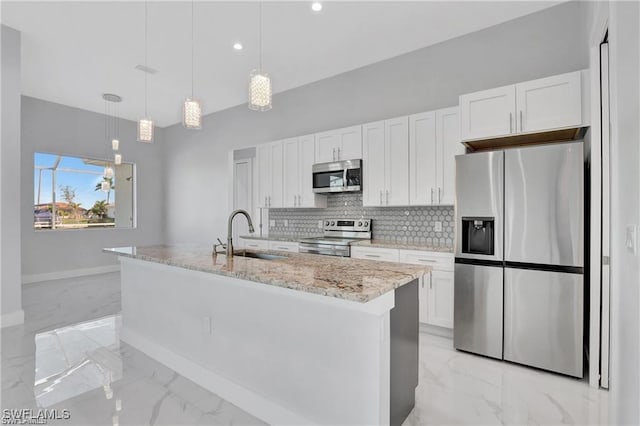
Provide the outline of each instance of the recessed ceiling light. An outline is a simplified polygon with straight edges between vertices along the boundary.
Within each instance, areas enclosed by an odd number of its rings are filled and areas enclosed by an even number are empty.
[[[239,51],[243,49],[243,45],[239,42],[237,42],[233,44],[233,46],[234,50]]]
[[[320,2],[317,1],[312,3],[311,8],[314,12],[318,12],[322,10],[323,6],[321,2]]]

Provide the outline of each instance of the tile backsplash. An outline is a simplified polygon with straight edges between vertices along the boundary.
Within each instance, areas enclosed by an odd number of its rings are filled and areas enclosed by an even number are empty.
[[[269,234],[276,235],[313,236],[322,234],[322,229],[318,222],[325,218],[364,217],[373,219],[372,226],[373,238],[407,243],[440,245],[446,247],[453,247],[454,239],[454,206],[439,206],[433,207],[425,206],[389,207],[362,207],[362,193],[338,193],[328,195],[327,208],[321,209],[305,209],[295,208],[271,209],[269,213],[271,223],[276,225],[269,227]],[[435,221],[442,222],[442,232],[435,232]]]

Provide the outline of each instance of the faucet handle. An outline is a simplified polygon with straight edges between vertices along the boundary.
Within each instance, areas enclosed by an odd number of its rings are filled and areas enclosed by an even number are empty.
[[[222,241],[218,238],[217,237],[218,244],[214,244],[213,247],[213,253],[211,254],[215,255],[219,252],[217,250],[219,246],[220,247],[224,250],[222,251],[226,250],[226,244],[222,243]]]

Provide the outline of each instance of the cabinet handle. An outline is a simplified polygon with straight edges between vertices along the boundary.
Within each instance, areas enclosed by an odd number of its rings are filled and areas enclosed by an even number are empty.
[[[268,196],[268,206],[271,207],[271,196]]]
[[[366,254],[365,253],[365,257],[374,258],[378,258],[382,257],[380,255]]]
[[[442,203],[441,202],[441,189],[439,186],[438,191],[438,204]]]
[[[512,118],[512,114],[510,111],[509,115],[510,127],[510,133],[513,133],[513,127]]]
[[[434,202],[434,188],[431,188],[431,204],[435,203]]]
[[[267,198],[265,195],[264,207],[266,207],[264,208],[268,207]]]
[[[430,273],[430,281],[429,288],[432,289],[433,289],[432,277],[432,273]]]
[[[383,205],[383,192],[384,191],[380,190],[380,205]]]
[[[286,247],[278,246],[277,249],[283,250],[287,250],[290,248]]]
[[[416,260],[418,260],[418,261],[430,263],[437,263],[437,261],[429,259],[425,259],[421,258]]]
[[[333,161],[336,161],[336,148],[333,148]]]
[[[338,147],[337,150],[338,156],[338,160],[342,159],[341,158],[341,148]]]
[[[520,130],[522,133],[523,129],[523,115],[522,110],[519,111],[520,117]]]
[[[298,199],[297,204],[299,208],[301,205],[301,195],[297,195],[297,201]]]
[[[390,191],[386,190],[386,203],[388,206],[389,202],[389,192]]]

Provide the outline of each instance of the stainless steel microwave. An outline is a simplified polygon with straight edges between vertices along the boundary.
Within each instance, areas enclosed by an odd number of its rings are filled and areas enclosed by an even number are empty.
[[[354,192],[361,191],[362,171],[362,161],[358,159],[356,160],[349,160],[334,162],[314,164],[312,168],[313,178],[313,191],[316,193],[341,192]]]

